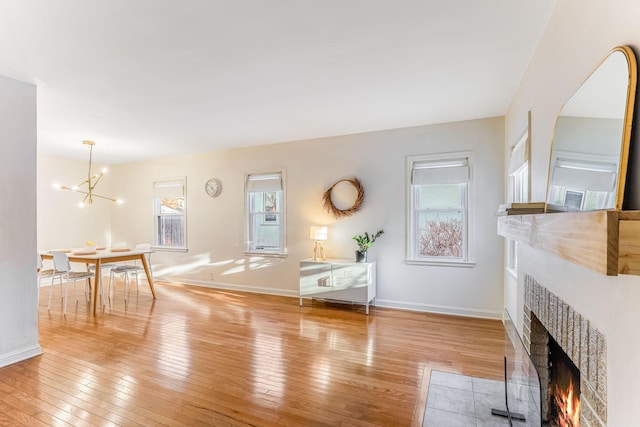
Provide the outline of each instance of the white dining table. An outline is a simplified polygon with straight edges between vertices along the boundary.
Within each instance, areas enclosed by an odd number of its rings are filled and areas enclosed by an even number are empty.
[[[89,251],[79,250],[71,251],[67,253],[70,262],[78,263],[91,264],[95,265],[95,270],[93,292],[93,314],[97,314],[97,307],[98,291],[100,287],[101,273],[101,264],[129,261],[136,260],[140,260],[145,272],[147,279],[153,298],[156,299],[156,295],[154,287],[153,280],[148,263],[145,255],[154,252],[152,251],[128,250],[117,249],[117,251],[108,249],[100,250],[96,250],[95,253],[85,253]],[[43,259],[53,259],[51,251],[40,252]]]

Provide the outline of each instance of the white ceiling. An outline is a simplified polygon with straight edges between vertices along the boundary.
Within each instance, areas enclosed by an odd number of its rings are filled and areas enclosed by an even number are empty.
[[[95,140],[94,160],[111,164],[163,156],[428,124],[504,115],[555,4],[555,0],[162,0],[0,0],[0,75],[38,85],[38,141],[40,153],[87,159],[85,139]]]

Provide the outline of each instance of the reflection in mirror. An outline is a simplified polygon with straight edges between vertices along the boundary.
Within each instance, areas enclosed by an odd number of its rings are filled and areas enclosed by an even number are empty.
[[[613,49],[596,69],[563,106],[556,122],[550,161],[547,200],[547,211],[570,211],[621,208],[625,181],[636,84],[636,61],[632,50],[624,46]]]

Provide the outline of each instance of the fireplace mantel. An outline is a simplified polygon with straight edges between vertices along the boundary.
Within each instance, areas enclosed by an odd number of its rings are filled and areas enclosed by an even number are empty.
[[[615,276],[619,274],[640,275],[640,211],[603,210],[597,211],[502,216],[498,217],[498,234],[502,236],[522,243],[557,256],[563,259],[606,275]]]

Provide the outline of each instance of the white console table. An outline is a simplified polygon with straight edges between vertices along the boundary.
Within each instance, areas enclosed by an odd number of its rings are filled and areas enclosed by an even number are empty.
[[[300,307],[303,302],[303,297],[327,299],[362,304],[366,305],[366,314],[369,315],[369,306],[376,298],[376,262],[357,263],[350,260],[336,259],[331,259],[324,261],[314,261],[309,259],[300,261]]]

